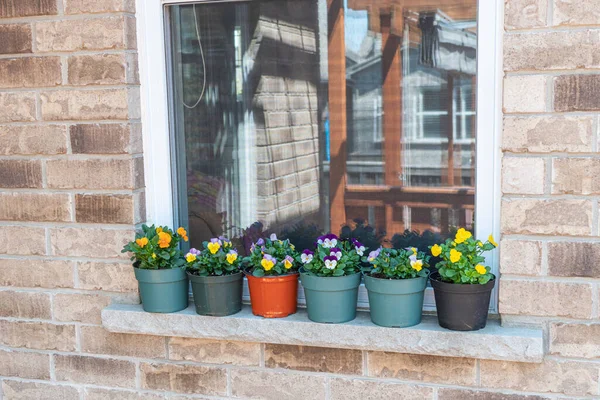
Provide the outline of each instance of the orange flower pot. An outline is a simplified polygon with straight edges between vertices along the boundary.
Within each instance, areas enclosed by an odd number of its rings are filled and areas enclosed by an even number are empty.
[[[252,310],[253,314],[267,318],[282,318],[292,314],[296,313],[297,307],[298,273],[281,276],[255,277],[247,272],[246,276],[248,280]]]

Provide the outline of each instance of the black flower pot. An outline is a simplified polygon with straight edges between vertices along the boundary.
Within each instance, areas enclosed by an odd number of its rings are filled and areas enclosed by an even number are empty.
[[[477,284],[457,284],[442,282],[440,274],[436,272],[431,274],[430,280],[434,291],[439,325],[444,328],[457,331],[474,331],[482,329],[486,326],[491,295],[492,290],[495,284],[495,278],[483,285]]]

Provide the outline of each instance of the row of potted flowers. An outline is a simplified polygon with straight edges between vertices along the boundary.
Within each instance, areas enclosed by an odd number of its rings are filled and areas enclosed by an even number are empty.
[[[342,240],[332,233],[319,237],[314,250],[305,249],[300,254],[289,240],[281,240],[274,234],[267,238],[260,238],[251,247],[249,256],[241,258],[229,239],[221,237],[204,242],[202,250],[192,249],[182,257],[178,243],[188,240],[186,229],[180,228],[175,232],[166,227],[144,226],[135,240],[124,247],[123,252],[131,252],[144,309],[151,312],[176,312],[188,306],[188,277],[191,282],[196,312],[201,315],[224,316],[240,312],[242,305],[243,275],[247,277],[253,314],[269,318],[285,317],[296,312],[297,302],[298,276],[304,289],[308,316],[312,321],[323,323],[341,323],[353,320],[356,316],[358,291],[362,276],[368,293],[371,320],[378,325],[388,327],[408,327],[421,323],[424,292],[429,278],[434,290],[439,323],[442,327],[454,330],[478,330],[486,326],[490,295],[496,279],[485,264],[484,253],[498,247],[491,235],[486,242],[476,240],[469,231],[462,228],[458,230],[455,237],[429,247],[427,254],[415,248],[399,249],[380,248],[370,251],[356,239]],[[439,260],[433,273],[428,270],[431,255]]]

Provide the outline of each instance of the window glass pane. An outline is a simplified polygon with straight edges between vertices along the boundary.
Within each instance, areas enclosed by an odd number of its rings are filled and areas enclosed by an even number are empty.
[[[309,246],[320,233],[329,232],[359,235],[369,246],[426,246],[449,235],[458,226],[473,227],[475,156],[476,0],[406,1],[403,8],[388,0],[332,0],[330,10],[326,0],[255,0],[246,2],[206,2],[168,7],[171,32],[172,84],[174,143],[179,218],[189,228],[192,247],[219,234],[239,239],[240,248],[263,233],[273,233],[293,239],[300,247]]]

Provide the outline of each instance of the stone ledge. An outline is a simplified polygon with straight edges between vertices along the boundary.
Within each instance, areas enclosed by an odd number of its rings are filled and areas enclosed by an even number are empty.
[[[384,328],[373,324],[367,312],[359,312],[355,320],[344,324],[321,324],[310,321],[304,309],[299,309],[297,314],[281,319],[266,319],[254,316],[249,306],[245,305],[240,313],[227,317],[209,317],[196,315],[193,305],[178,313],[166,314],[146,313],[140,305],[113,304],[102,311],[102,324],[109,332],[237,341],[353,349],[442,356],[538,363],[544,358],[542,329],[503,327],[495,320],[489,320],[487,328],[474,332],[457,332],[444,329],[439,326],[435,317],[425,315],[421,324],[410,328]]]

